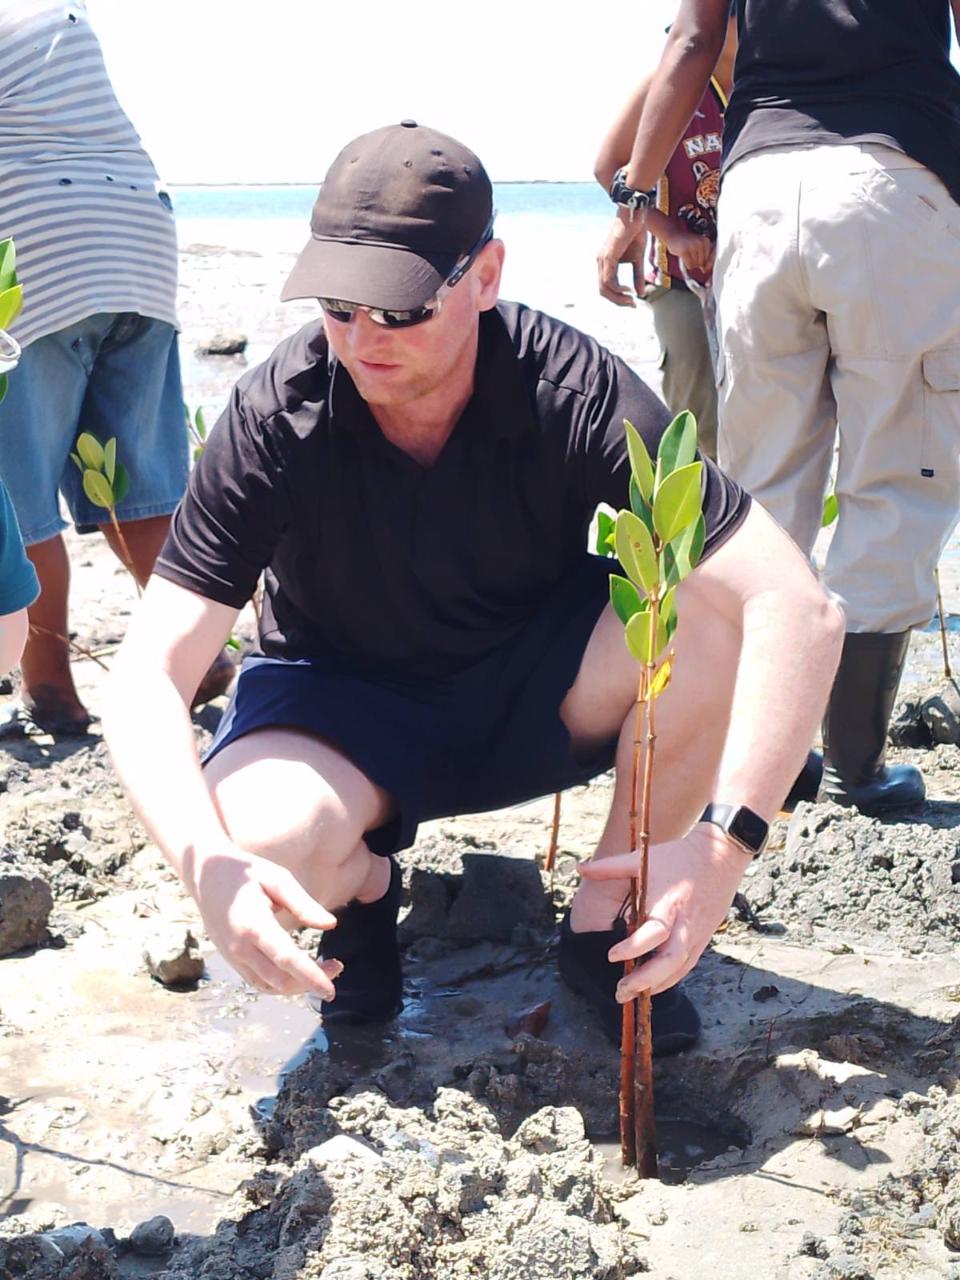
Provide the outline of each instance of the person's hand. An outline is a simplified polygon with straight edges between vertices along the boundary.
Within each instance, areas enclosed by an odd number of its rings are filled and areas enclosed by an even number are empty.
[[[617,1000],[624,1004],[647,989],[653,994],[669,989],[691,971],[729,909],[744,871],[751,859],[712,824],[697,824],[684,838],[651,846],[648,866],[647,919],[634,933],[609,950],[609,959],[615,964],[630,959],[641,961],[630,975],[622,978],[617,989]],[[590,881],[625,880],[638,872],[638,856],[635,852],[596,859],[581,866],[581,874]],[[656,948],[656,955],[641,960]]]
[[[687,231],[678,230],[668,235],[667,244],[669,251],[681,261],[688,271],[696,270],[706,275],[711,274],[714,263],[716,244],[710,237]]]
[[[335,917],[313,899],[290,871],[270,861],[237,848],[200,858],[194,867],[190,888],[202,914],[208,935],[223,956],[245,981],[267,993],[287,995],[315,991],[325,1000],[335,999],[333,980],[343,969],[339,961],[331,960],[318,964],[297,944],[277,919],[277,912],[289,912],[300,924],[326,930],[336,925]]]
[[[636,305],[636,293],[628,286],[620,284],[618,277],[618,268],[623,261],[634,262],[638,253],[642,254],[645,237],[645,219],[642,212],[635,213],[632,219],[628,210],[618,209],[606,239],[598,254],[597,260],[598,274],[598,286],[601,296],[616,305],[632,307]]]

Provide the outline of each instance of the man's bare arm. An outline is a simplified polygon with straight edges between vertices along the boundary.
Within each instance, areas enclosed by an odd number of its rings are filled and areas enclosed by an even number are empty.
[[[626,174],[627,183],[638,191],[652,188],[666,167],[700,101],[723,48],[727,27],[729,0],[683,0],[678,15],[671,27],[663,54],[648,89]]]
[[[768,820],[773,818],[797,774],[816,731],[833,680],[843,636],[843,616],[823,592],[797,548],[756,502],[738,531],[683,583],[677,596],[682,628],[683,598],[692,594],[742,632],[729,729],[712,797],[717,801],[747,806]],[[675,984],[693,968],[727,911],[750,859],[714,826],[698,822],[684,838],[655,845],[651,851],[647,903],[650,918],[639,930],[608,953],[614,963],[629,958],[643,961],[618,988],[618,999],[627,1000],[646,988],[656,992]],[[636,871],[636,854],[628,853],[586,863],[581,870],[588,879],[624,879]]]
[[[277,908],[290,912],[304,924],[326,929],[335,923],[334,917],[312,898],[288,870],[236,846],[225,829],[203,778],[188,707],[200,680],[231,631],[239,611],[196,594],[155,576],[150,582],[118,654],[108,686],[103,723],[114,764],[141,819],[198,904],[211,939],[242,977],[265,990],[287,993],[311,989],[332,1000],[336,961],[321,969],[294,942],[275,918]]]
[[[953,11],[955,31],[958,41],[960,41],[960,0],[951,0],[952,9]]]

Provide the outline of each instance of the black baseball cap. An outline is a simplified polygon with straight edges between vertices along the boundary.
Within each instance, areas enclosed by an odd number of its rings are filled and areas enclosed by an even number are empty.
[[[491,183],[478,157],[455,139],[409,120],[362,135],[345,146],[329,168],[311,213],[311,235],[282,291],[281,298],[328,297],[385,309],[414,309],[429,300],[452,273],[458,261],[476,245],[490,228],[493,212]]]

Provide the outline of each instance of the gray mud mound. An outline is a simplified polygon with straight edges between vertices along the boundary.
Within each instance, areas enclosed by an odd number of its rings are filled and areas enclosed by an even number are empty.
[[[948,950],[960,944],[960,826],[955,804],[929,804],[922,821],[881,821],[834,805],[799,805],[790,823],[784,848],[767,851],[744,886],[748,900],[765,925],[781,924],[803,936],[816,928],[861,939],[870,945],[897,946],[910,953]]]
[[[290,1169],[268,1171],[245,1187],[245,1201],[236,1222],[222,1224],[213,1240],[186,1246],[163,1280],[241,1280],[441,1280],[616,1280],[637,1274],[646,1267],[616,1219],[610,1187],[603,1180],[600,1158],[585,1138],[580,1114],[569,1108],[547,1108],[529,1117],[511,1139],[504,1139],[490,1109],[459,1092],[440,1089],[429,1112],[395,1108],[382,1095],[365,1093],[331,1102],[340,1135],[303,1153]]]

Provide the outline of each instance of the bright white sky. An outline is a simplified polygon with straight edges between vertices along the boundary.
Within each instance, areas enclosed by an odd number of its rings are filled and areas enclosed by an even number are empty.
[[[319,182],[334,154],[354,135],[408,116],[453,135],[477,151],[494,179],[590,180],[598,142],[636,79],[657,60],[676,0],[484,0],[468,5],[462,0],[198,0],[87,0],[88,10],[101,39],[116,90],[165,180],[172,182]]]
[[[665,26],[676,9],[676,0],[554,0],[407,0],[87,0],[87,9],[100,38],[116,91],[164,178],[172,182],[319,182],[334,154],[354,135],[409,116],[457,137],[479,153],[494,180],[545,178],[589,180],[599,140],[641,71],[659,57]]]

